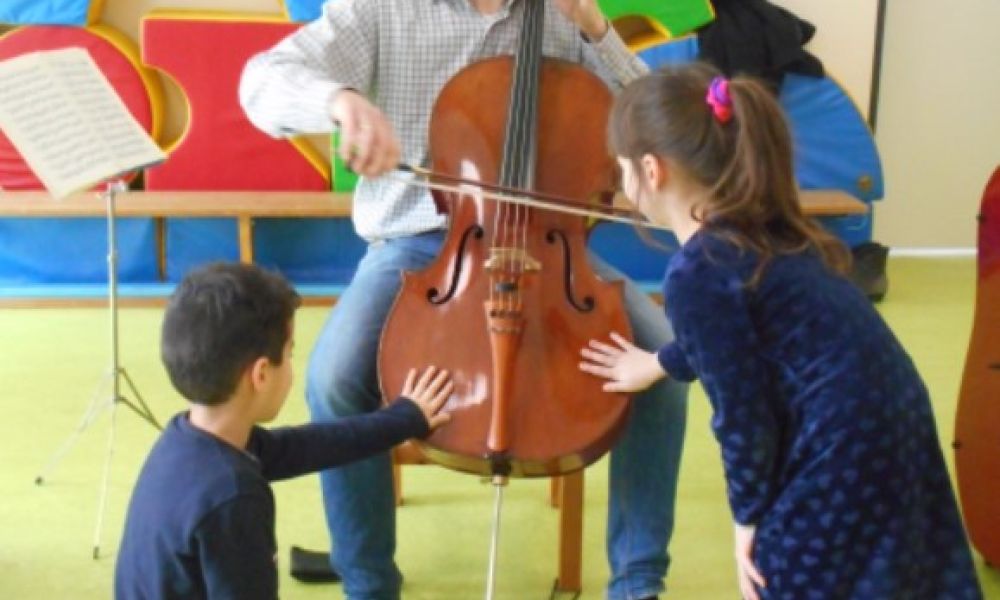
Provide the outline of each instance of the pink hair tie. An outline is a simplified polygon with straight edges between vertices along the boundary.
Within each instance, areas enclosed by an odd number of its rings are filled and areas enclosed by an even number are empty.
[[[732,101],[729,91],[729,81],[722,76],[716,76],[712,80],[708,88],[705,100],[708,105],[712,108],[713,115],[720,123],[724,124],[731,120],[732,116]]]

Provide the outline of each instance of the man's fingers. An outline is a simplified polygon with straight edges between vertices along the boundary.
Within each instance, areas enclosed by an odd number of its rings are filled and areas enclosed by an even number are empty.
[[[352,171],[361,175],[372,176],[383,159],[381,155],[386,146],[384,139],[387,135],[383,132],[388,126],[378,111],[367,110],[363,107],[353,107],[345,111],[339,122],[340,134],[340,146],[338,150],[339,156]]]
[[[400,163],[401,159],[401,150],[399,142],[394,133],[391,132],[391,152],[386,154],[386,164],[383,165],[383,172],[387,172],[396,169]]]
[[[340,135],[338,153],[341,159],[348,165],[353,161],[357,142],[357,126],[356,121],[352,118],[348,118],[340,122],[339,131]]]
[[[354,140],[355,148],[353,159],[358,173],[365,173],[375,157],[378,147],[378,141],[375,129],[369,118],[362,118],[357,128]]]
[[[342,160],[349,165],[354,158],[360,141],[359,137],[364,115],[350,102],[345,105],[343,110],[339,111],[338,125],[340,138],[340,143],[338,152]]]
[[[399,144],[391,128],[387,126],[382,132],[380,144],[382,148],[378,155],[379,159],[373,168],[376,175],[380,175],[394,169],[399,165],[400,159],[400,151]]]
[[[375,177],[398,166],[400,155],[400,143],[391,125],[379,109],[370,103],[367,99],[353,91],[343,90],[335,97],[330,109],[332,117],[340,132],[340,143],[337,153],[347,166],[354,172],[367,177]]]
[[[368,177],[373,177],[378,169],[374,168],[381,162],[382,142],[380,135],[371,121],[362,121],[356,140],[356,150],[352,164],[352,168],[355,172]]]

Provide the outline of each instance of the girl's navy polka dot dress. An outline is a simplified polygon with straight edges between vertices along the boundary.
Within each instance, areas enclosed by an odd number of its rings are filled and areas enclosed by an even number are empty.
[[[811,253],[774,258],[756,288],[747,287],[758,260],[723,238],[703,228],[670,261],[663,290],[677,341],[661,349],[658,357],[670,375],[683,381],[699,378],[713,406],[712,428],[721,447],[731,508],[736,522],[758,525],[754,558],[767,582],[762,598],[786,600],[837,599],[877,600],[882,599],[914,600],[977,599],[982,597],[936,432],[928,394],[909,356],[870,303],[849,281],[832,273]]]

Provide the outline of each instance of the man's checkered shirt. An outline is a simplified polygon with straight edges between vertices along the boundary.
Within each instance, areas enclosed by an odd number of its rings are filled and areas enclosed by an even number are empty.
[[[333,128],[328,104],[335,93],[348,87],[365,93],[386,115],[401,141],[403,163],[426,165],[428,121],[437,94],[447,80],[472,61],[515,52],[525,0],[509,0],[496,14],[482,15],[466,0],[331,0],[324,5],[323,15],[268,51],[255,56],[247,65],[240,85],[240,100],[250,120],[260,129],[275,137],[330,132]],[[370,241],[418,233],[445,227],[445,217],[438,214],[427,190],[382,178],[360,180],[354,196],[353,218],[357,234]],[[629,51],[612,27],[599,43],[586,42],[576,27],[546,0],[543,54],[583,64],[599,75],[614,90],[646,72],[646,66]]]

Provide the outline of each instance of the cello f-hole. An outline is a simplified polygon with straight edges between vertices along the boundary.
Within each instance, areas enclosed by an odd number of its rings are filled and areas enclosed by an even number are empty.
[[[561,242],[564,257],[563,266],[563,278],[565,294],[568,301],[575,309],[582,313],[592,312],[595,307],[595,299],[591,296],[585,296],[581,302],[576,300],[572,287],[572,265],[568,240],[563,232],[559,230],[553,229],[546,234],[546,240],[550,243],[554,243]]]
[[[442,298],[437,287],[430,288],[427,292],[427,298],[429,302],[436,305],[440,305],[449,301],[454,295],[457,289],[461,274],[466,245],[472,235],[477,239],[482,239],[484,235],[484,229],[478,225],[473,225],[463,233],[455,259],[452,275],[450,279],[449,288]]]

